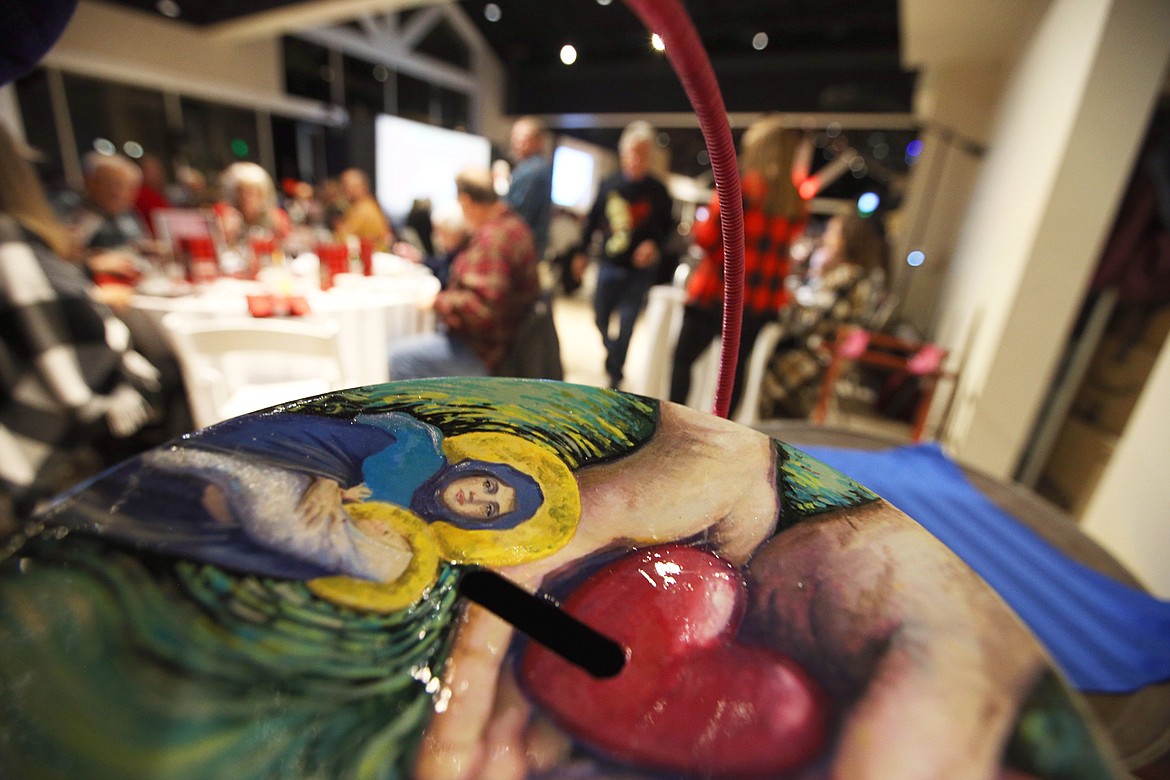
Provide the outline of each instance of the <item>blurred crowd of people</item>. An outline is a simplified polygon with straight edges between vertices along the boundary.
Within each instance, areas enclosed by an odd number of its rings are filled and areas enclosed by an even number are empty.
[[[627,125],[618,143],[619,170],[602,181],[591,209],[582,217],[567,218],[552,205],[551,137],[538,119],[526,116],[514,122],[505,177],[487,168],[464,171],[456,180],[457,202],[434,207],[422,198],[394,225],[372,194],[367,173],[354,167],[318,185],[290,179],[278,183],[257,163],[238,161],[212,177],[182,165],[170,176],[161,159],[147,155],[136,161],[117,154],[86,154],[82,191],[46,196],[22,145],[6,133],[0,137],[0,212],[7,255],[0,273],[0,304],[6,309],[3,364],[10,400],[0,412],[0,449],[6,454],[0,480],[19,504],[44,493],[45,470],[55,448],[77,452],[76,442],[95,443],[94,425],[127,446],[97,448],[116,457],[183,431],[183,391],[177,367],[167,355],[140,356],[119,330],[117,314],[127,306],[137,281],[159,250],[157,215],[171,209],[199,209],[211,216],[228,251],[260,236],[294,256],[325,242],[360,242],[429,267],[443,287],[434,303],[439,331],[395,346],[389,356],[391,377],[497,374],[508,352],[526,347],[515,342],[543,296],[539,263],[550,260],[550,276],[570,294],[581,285],[590,262],[596,265],[591,305],[605,351],[605,369],[610,387],[622,386],[632,331],[653,284],[669,283],[680,256],[688,258],[687,299],[671,373],[670,399],[686,402],[694,363],[722,329],[723,259],[718,201],[714,198],[689,230],[678,231],[672,198],[650,164],[658,131],[643,120]],[[825,361],[824,343],[840,323],[866,324],[885,295],[885,247],[878,222],[849,213],[819,224],[800,195],[803,135],[766,116],[743,135],[741,158],[746,241],[745,309],[733,412],[742,394],[742,380],[756,336],[767,322],[783,322],[785,333],[764,377],[762,416],[806,416]],[[29,381],[49,400],[36,402],[70,424],[30,430]],[[795,245],[818,247],[803,263],[793,259]],[[28,290],[42,290],[34,305]]]

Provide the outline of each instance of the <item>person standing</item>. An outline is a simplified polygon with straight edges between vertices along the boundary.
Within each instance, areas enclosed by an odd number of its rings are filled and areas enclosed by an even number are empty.
[[[790,247],[803,234],[807,220],[807,208],[797,189],[797,159],[802,136],[798,130],[787,128],[778,117],[764,117],[746,130],[742,142],[741,167],[745,239],[743,312],[737,365],[730,406],[733,416],[742,394],[742,382],[758,332],[790,301],[786,280],[790,270]],[[672,367],[670,401],[686,404],[691,385],[691,371],[696,360],[722,331],[724,283],[723,272],[724,255],[718,197],[712,197],[707,218],[696,223],[693,234],[696,243],[705,253],[688,280],[686,302]]]
[[[463,171],[456,178],[457,198],[473,236],[467,246],[453,261],[446,286],[436,297],[433,307],[443,327],[440,331],[409,338],[390,351],[390,372],[393,380],[441,376],[488,376],[497,368],[511,346],[524,318],[540,294],[538,263],[529,226],[500,200],[494,189],[490,170],[476,168]]]
[[[522,117],[513,124],[510,139],[510,149],[514,165],[511,175],[511,180],[505,200],[509,207],[528,224],[533,233],[534,242],[538,258],[543,258],[547,247],[551,209],[552,165],[545,155],[547,132],[542,122],[534,117]]]
[[[650,154],[657,134],[651,125],[640,120],[627,125],[619,140],[620,171],[603,181],[584,228],[573,262],[576,276],[580,277],[588,258],[587,251],[597,233],[601,235],[598,256],[600,265],[594,299],[595,320],[606,350],[606,369],[611,387],[617,388],[622,381],[625,361],[635,321],[656,278],[656,266],[662,257],[673,225],[672,202],[666,187],[650,173]],[[617,336],[612,335],[611,321],[616,312],[618,319]]]

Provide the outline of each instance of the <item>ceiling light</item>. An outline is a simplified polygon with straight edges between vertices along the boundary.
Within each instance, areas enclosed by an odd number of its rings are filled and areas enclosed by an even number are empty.
[[[567,44],[560,49],[560,60],[566,65],[572,65],[577,60],[577,52],[574,46]]]
[[[144,150],[141,144],[133,141],[128,141],[123,146],[124,153],[128,156],[135,159],[141,158],[144,154]]]
[[[665,50],[665,45],[661,37],[655,32],[652,36],[651,42],[654,49],[661,52]]]
[[[490,22],[498,22],[502,16],[501,8],[495,3],[488,3],[484,9],[484,17]]]
[[[607,6],[611,4],[613,0],[597,0],[597,3],[602,6]]]
[[[169,18],[178,18],[181,14],[181,8],[175,0],[158,0],[155,6],[157,11],[161,14]]]
[[[764,32],[759,32],[754,35],[752,39],[752,47],[757,51],[765,49],[769,42],[769,36]]]

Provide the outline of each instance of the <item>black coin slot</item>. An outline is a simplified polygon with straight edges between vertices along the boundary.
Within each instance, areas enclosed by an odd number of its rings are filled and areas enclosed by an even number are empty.
[[[621,645],[576,619],[547,599],[533,595],[492,571],[481,569],[475,569],[464,573],[458,588],[462,595],[495,614],[532,639],[598,678],[606,678],[616,676],[626,663],[625,651]]]

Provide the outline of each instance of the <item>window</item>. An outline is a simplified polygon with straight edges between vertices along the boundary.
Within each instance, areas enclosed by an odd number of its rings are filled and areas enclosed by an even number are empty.
[[[292,37],[283,37],[282,43],[285,79],[285,89],[288,94],[331,103],[332,97],[332,82],[342,75],[334,73],[330,65],[330,54],[327,48]]]
[[[470,125],[470,97],[465,93],[441,87],[436,87],[439,101],[441,122],[442,126],[451,129],[468,129]]]
[[[471,51],[463,39],[447,20],[441,19],[417,45],[416,51],[455,66],[464,70],[471,70]]]
[[[48,191],[56,191],[66,187],[64,167],[61,157],[60,144],[54,119],[47,71],[39,68],[14,83],[26,140],[38,153],[36,167]]]
[[[425,81],[406,74],[399,74],[397,88],[397,115],[412,120],[425,123],[432,123],[431,94],[431,85]]]
[[[343,60],[345,99],[345,106],[352,114],[357,106],[361,106],[370,114],[384,113],[387,109],[385,99],[386,83],[393,74],[383,65],[371,63],[361,59],[345,56]]]
[[[145,154],[152,154],[169,161],[173,150],[167,123],[163,93],[66,73],[62,76],[78,153],[83,156],[88,152],[100,148],[109,151],[117,151],[138,159]]]
[[[259,145],[256,113],[249,110],[210,103],[185,97],[181,100],[184,134],[181,146],[181,155],[188,164],[202,171],[216,174],[233,162],[241,160],[258,161],[258,149]]]

